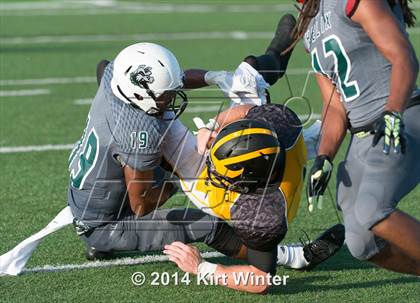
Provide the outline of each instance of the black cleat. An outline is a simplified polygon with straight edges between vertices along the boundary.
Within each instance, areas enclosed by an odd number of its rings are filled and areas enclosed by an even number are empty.
[[[266,51],[266,54],[273,55],[277,57],[281,56],[281,53],[285,50],[293,43],[292,34],[294,28],[296,24],[296,20],[294,16],[290,14],[286,14],[279,20],[274,37],[270,43]],[[289,52],[286,54],[290,56],[291,52]]]
[[[95,247],[88,247],[85,255],[87,259],[87,260],[92,261],[108,259],[114,258],[112,252],[101,252],[97,251]]]
[[[103,58],[97,65],[96,72],[97,82],[98,86],[99,86],[106,66],[111,62]]]
[[[300,269],[305,271],[309,271],[335,254],[343,246],[345,237],[345,229],[342,224],[338,224],[331,227],[327,230],[315,240],[303,246],[304,258],[310,263],[305,267]]]

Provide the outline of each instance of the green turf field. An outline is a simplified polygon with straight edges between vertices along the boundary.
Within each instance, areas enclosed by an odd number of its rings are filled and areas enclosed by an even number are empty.
[[[6,147],[71,144],[79,139],[84,128],[89,106],[89,99],[93,97],[97,87],[94,79],[96,64],[102,58],[112,58],[124,47],[141,39],[162,43],[174,52],[184,68],[193,67],[211,69],[234,69],[246,55],[263,53],[280,15],[287,11],[295,11],[288,0],[205,0],[150,1],[144,8],[139,8],[139,2],[125,2],[116,7],[111,5],[116,1],[104,1],[89,5],[84,2],[49,1],[11,2],[1,0],[0,5],[0,149],[1,172],[0,177],[0,254],[4,253],[28,236],[44,227],[66,203],[66,193],[68,181],[67,162],[69,150],[30,152],[19,153],[7,151]],[[392,273],[355,260],[345,247],[333,258],[311,273],[302,273],[279,267],[277,273],[291,276],[286,286],[274,287],[267,296],[252,295],[214,286],[179,285],[159,286],[133,286],[130,275],[140,270],[148,276],[153,272],[181,272],[171,263],[165,262],[142,265],[65,271],[28,273],[18,277],[0,277],[0,302],[238,302],[419,302],[420,287],[418,278]],[[70,227],[51,235],[41,244],[28,264],[29,268],[51,265],[80,264],[85,263],[83,244]],[[273,101],[282,102],[291,95],[308,97],[315,114],[320,114],[320,97],[313,77],[309,77],[308,85],[303,89],[309,64],[309,59],[300,45],[292,56],[288,78],[290,86],[284,78],[271,90]],[[290,227],[285,242],[297,242],[304,229],[312,238],[329,226],[337,222],[331,199],[326,199],[324,210],[309,215],[306,209],[306,203],[302,203],[298,217]],[[189,110],[181,118],[190,127],[195,114],[208,119],[216,113],[207,110],[220,104],[220,92],[197,91],[190,94]],[[401,202],[399,207],[420,218],[420,189],[418,188]],[[420,27],[412,30],[411,41],[420,54]],[[180,194],[167,203],[168,206],[183,206],[186,198]],[[302,116],[307,112],[304,104],[297,102],[291,106]],[[336,164],[345,154],[343,149],[337,158]],[[222,258],[213,262],[231,262]],[[181,33],[190,33],[187,38]],[[415,5],[420,8],[418,0]]]

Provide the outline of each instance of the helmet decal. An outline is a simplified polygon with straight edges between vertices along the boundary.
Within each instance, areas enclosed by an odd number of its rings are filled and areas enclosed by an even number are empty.
[[[131,83],[141,88],[145,88],[142,84],[142,83],[146,83],[151,84],[154,82],[154,78],[152,75],[152,67],[142,64],[134,71],[130,73],[130,79]]]

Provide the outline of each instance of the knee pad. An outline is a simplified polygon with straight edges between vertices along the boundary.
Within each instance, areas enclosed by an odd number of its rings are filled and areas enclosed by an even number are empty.
[[[278,79],[284,74],[284,71],[281,71],[281,65],[279,61],[275,56],[271,55],[264,55],[257,57],[251,55],[247,57],[242,61],[246,62],[256,69],[263,77],[265,81],[271,85],[275,84]]]
[[[355,233],[350,231],[346,231],[345,235],[345,239],[348,249],[353,257],[359,260],[365,261],[370,259],[380,251],[385,245],[385,241],[381,239],[375,237],[373,233],[368,230],[364,233]]]

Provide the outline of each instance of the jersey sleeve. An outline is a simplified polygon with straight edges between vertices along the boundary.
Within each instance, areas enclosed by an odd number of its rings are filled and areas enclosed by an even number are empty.
[[[161,122],[158,118],[147,115],[142,111],[120,101],[116,99],[113,103],[113,113],[115,124],[113,134],[116,144],[116,146],[113,152],[114,157],[118,155],[121,162],[138,171],[146,171],[154,169],[160,165],[162,155],[161,150]]]

